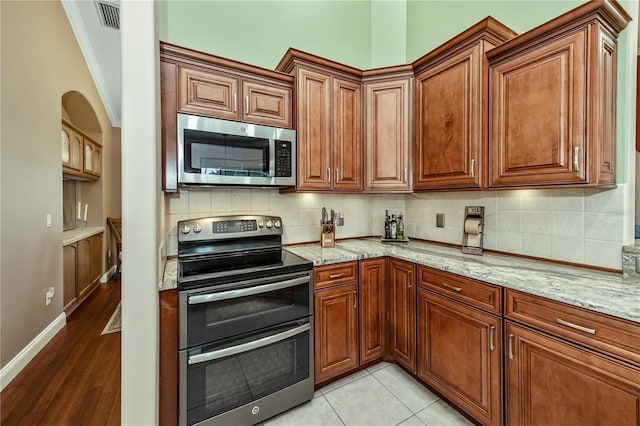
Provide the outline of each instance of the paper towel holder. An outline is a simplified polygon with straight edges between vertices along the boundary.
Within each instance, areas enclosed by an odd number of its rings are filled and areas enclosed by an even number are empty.
[[[465,209],[463,227],[462,253],[481,255],[483,250],[484,222],[484,206],[466,206]]]

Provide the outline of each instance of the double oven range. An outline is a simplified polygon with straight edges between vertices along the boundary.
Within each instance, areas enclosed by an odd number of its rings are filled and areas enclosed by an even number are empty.
[[[189,220],[178,222],[179,358],[179,425],[248,425],[255,424],[311,399],[313,395],[313,306],[312,263],[282,248],[282,220],[277,216],[222,216]]]

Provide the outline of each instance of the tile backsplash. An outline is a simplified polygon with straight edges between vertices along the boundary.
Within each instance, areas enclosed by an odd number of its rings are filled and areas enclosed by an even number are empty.
[[[621,269],[621,250],[625,240],[624,231],[624,215],[633,214],[633,206],[627,207],[625,201],[625,185],[621,184],[613,190],[578,189],[488,191],[411,194],[322,194],[301,193],[281,194],[277,189],[240,189],[196,188],[182,189],[179,193],[165,195],[167,218],[167,255],[175,255],[177,251],[176,225],[179,220],[218,215],[254,213],[281,216],[284,224],[283,243],[318,242],[322,207],[344,213],[345,225],[336,229],[336,238],[358,237],[383,234],[385,208],[392,213],[405,212],[406,234],[410,237],[461,245],[464,207],[468,205],[485,205],[485,226],[484,247],[488,249],[616,269]],[[436,228],[436,213],[445,213],[445,228]]]
[[[182,189],[179,193],[165,195],[167,217],[167,255],[171,256],[177,254],[177,222],[185,219],[220,215],[243,214],[263,214],[281,216],[284,225],[283,244],[319,241],[320,224],[322,207],[344,213],[344,226],[336,227],[336,238],[360,237],[374,235],[381,235],[384,229],[384,211],[399,212],[405,210],[405,196],[401,194],[324,194],[302,193],[280,194],[277,189],[230,189],[208,188],[200,189]]]

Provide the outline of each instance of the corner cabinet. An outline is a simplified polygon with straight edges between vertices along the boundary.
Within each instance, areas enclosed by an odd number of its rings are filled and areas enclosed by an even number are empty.
[[[289,49],[276,69],[295,75],[296,85],[296,101],[295,118],[297,134],[298,171],[296,190],[301,191],[361,192],[362,188],[362,95],[359,70],[339,64],[293,49]]]
[[[285,128],[292,128],[292,106],[293,80],[291,76],[167,43],[160,42],[161,110],[162,130],[163,190],[169,192],[177,191],[177,112]]]
[[[616,117],[617,35],[631,19],[617,2],[589,2],[488,52],[490,113],[489,128],[489,146],[491,162],[489,177],[489,187],[525,187],[582,186],[616,187]]]
[[[364,161],[364,191],[373,192],[408,192],[412,191],[411,178],[411,132],[413,96],[413,68],[409,65],[365,71],[363,75],[364,99],[365,110],[364,115],[365,148]]]
[[[387,257],[378,259],[364,260],[359,261],[359,304],[360,360],[361,364],[382,358],[386,354],[387,306]]]
[[[63,177],[74,180],[97,180],[100,178],[102,169],[102,146],[77,127],[63,119],[62,121],[61,138]]]
[[[493,18],[489,17],[412,63],[415,73],[415,138],[414,161],[414,190],[463,189],[487,188],[487,129],[486,122],[488,115],[487,101],[488,88],[487,84],[488,64],[484,53],[516,35],[517,34]]]

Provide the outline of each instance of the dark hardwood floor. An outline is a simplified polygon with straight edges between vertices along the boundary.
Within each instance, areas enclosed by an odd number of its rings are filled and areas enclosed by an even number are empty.
[[[121,296],[120,281],[110,281],[100,285],[67,319],[67,324],[0,394],[0,424],[4,426],[19,425],[120,425],[120,408],[121,332],[113,333],[102,336],[100,334],[117,306]]]

